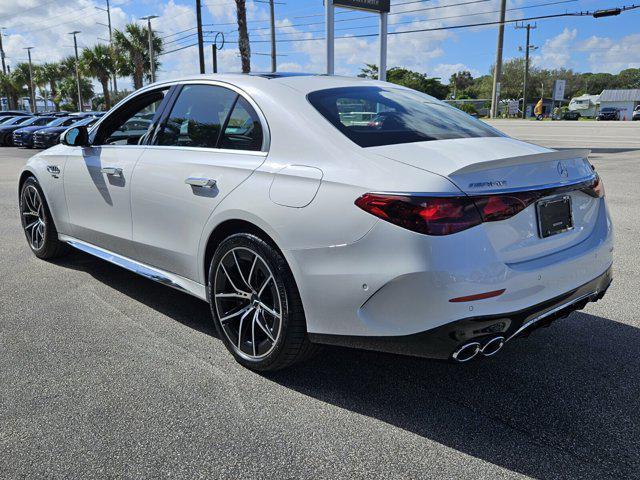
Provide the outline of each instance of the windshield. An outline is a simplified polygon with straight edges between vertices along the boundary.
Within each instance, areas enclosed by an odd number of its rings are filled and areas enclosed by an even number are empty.
[[[493,137],[503,135],[496,130],[455,108],[440,103],[430,96],[409,90],[368,86],[366,87],[344,87],[317,91],[308,94],[308,100],[326,119],[351,140],[362,147],[368,147],[435,140],[480,137]]]
[[[48,123],[47,122],[47,126],[52,126],[50,127],[57,126],[66,126],[72,124],[76,119],[71,118],[67,117],[61,117],[53,120]]]
[[[24,123],[28,120],[29,120],[35,117],[25,116],[22,116],[18,117],[14,117],[9,120],[5,122],[2,123],[5,125],[15,125]]]

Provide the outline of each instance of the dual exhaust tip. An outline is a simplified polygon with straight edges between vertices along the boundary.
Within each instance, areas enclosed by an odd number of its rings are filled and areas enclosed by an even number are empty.
[[[506,341],[505,337],[501,336],[496,336],[483,343],[476,341],[469,342],[463,345],[453,352],[452,356],[453,360],[459,363],[468,362],[480,354],[486,357],[489,357],[494,355],[500,351],[504,345]]]

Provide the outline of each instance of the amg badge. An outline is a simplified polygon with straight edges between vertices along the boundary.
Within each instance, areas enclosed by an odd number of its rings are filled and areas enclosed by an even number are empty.
[[[506,185],[508,181],[504,180],[496,180],[492,181],[469,183],[469,188],[495,187],[501,187]]]

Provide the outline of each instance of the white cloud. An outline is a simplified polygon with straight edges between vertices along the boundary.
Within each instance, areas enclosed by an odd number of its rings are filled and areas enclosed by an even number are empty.
[[[437,77],[441,78],[442,83],[448,83],[450,77],[454,74],[461,71],[469,71],[473,77],[477,77],[482,75],[482,73],[461,63],[451,64],[445,64],[441,63],[434,66],[428,73],[429,76]]]
[[[571,68],[574,66],[573,57],[573,53],[575,50],[575,42],[577,35],[577,29],[569,29],[565,27],[563,31],[556,36],[546,40],[538,55],[533,56],[532,60],[534,65],[544,68],[552,69],[555,68]]]
[[[623,69],[632,68],[640,68],[640,34],[630,34],[616,41],[607,37],[599,37],[593,36],[582,42],[578,45],[578,49],[587,54],[589,69],[596,72],[602,72],[617,73]]]

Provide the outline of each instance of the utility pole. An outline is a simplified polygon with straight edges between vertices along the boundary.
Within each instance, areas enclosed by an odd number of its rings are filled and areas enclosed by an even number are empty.
[[[270,14],[270,20],[271,42],[271,70],[274,74],[277,70],[276,57],[276,48],[275,25],[274,0],[269,0]]]
[[[506,0],[501,0],[500,23],[499,25],[498,40],[494,73],[492,93],[491,112],[491,118],[496,118],[498,109],[500,94],[500,87],[502,68],[503,47],[504,39],[504,24],[506,12]]]
[[[0,54],[3,74],[6,74],[5,53],[3,49],[2,36],[3,38],[3,30],[5,30],[5,27],[1,27],[0,30]]]
[[[196,6],[197,28],[197,35],[198,43],[199,57],[200,73],[205,74],[204,46],[203,45],[202,17],[201,12],[201,0],[196,0]]]
[[[158,17],[157,15],[150,15],[145,17],[141,17],[142,20],[147,20],[148,30],[148,46],[150,61],[150,71],[151,83],[155,83],[155,63],[154,58],[153,39],[153,35],[151,23],[151,20]]]
[[[335,33],[334,14],[334,9],[333,0],[324,0],[325,8],[325,26],[326,48],[326,71],[327,75],[334,75],[334,37]]]
[[[80,33],[80,31],[73,31],[68,34],[73,35],[74,41],[74,46],[76,62],[76,72],[77,94],[78,107],[79,113],[83,111],[82,99],[80,78],[79,65],[79,61],[76,35]]]
[[[101,7],[96,6],[95,8],[106,12],[108,21],[107,25],[98,22],[100,25],[107,26],[109,31],[109,41],[110,47],[112,51],[112,54],[114,54],[113,49],[112,30],[112,26],[110,12],[110,0],[106,0],[106,9]],[[113,85],[113,90],[116,95],[117,93],[117,75],[115,72],[112,79]]]
[[[33,113],[37,113],[37,107],[35,101],[35,96],[33,80],[32,69],[31,49],[35,47],[25,47],[24,49],[28,51],[29,73],[29,88],[30,92],[31,112]]]
[[[379,38],[379,52],[380,58],[379,63],[378,80],[382,81],[386,81],[387,65],[387,41],[388,21],[387,12],[380,13]]]
[[[526,35],[525,58],[525,71],[523,85],[523,97],[522,118],[525,119],[526,117],[527,99],[527,91],[529,76],[529,64],[530,50],[534,50],[538,47],[530,46],[530,31],[538,27],[535,25],[528,24],[526,25],[516,25],[515,29],[526,29]]]
[[[3,48],[2,40],[4,27],[0,27],[0,54],[2,66],[2,70],[3,74],[7,73],[6,69],[5,58],[5,54]],[[8,91],[8,90],[5,93],[7,101],[7,108],[11,108],[9,104],[10,102]]]

